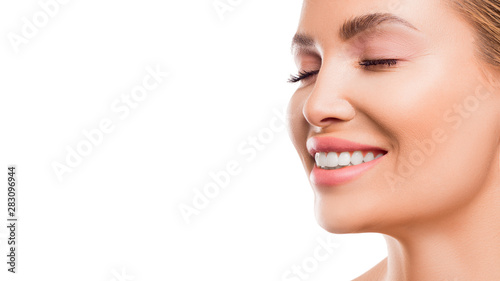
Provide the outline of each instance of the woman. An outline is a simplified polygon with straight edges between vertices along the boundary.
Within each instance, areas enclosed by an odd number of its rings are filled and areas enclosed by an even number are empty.
[[[292,50],[299,72],[289,80],[299,84],[288,106],[288,131],[308,176],[315,195],[315,214],[320,225],[332,234],[375,232],[385,235],[389,256],[356,280],[441,281],[500,281],[500,84],[497,80],[500,76],[500,2],[491,0],[404,0],[400,3],[384,0],[341,1],[337,0],[304,0],[297,32],[293,39]]]

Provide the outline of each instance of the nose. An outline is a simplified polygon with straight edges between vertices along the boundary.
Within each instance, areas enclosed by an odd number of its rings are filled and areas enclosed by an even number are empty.
[[[352,120],[356,114],[355,109],[347,99],[348,89],[346,83],[341,81],[342,77],[339,76],[335,77],[335,74],[329,74],[320,71],[317,75],[316,82],[303,107],[303,114],[308,123],[317,127],[324,128],[333,124]]]

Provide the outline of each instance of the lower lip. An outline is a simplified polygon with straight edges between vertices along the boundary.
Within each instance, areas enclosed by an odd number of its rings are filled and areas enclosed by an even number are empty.
[[[342,168],[333,170],[321,169],[315,164],[310,176],[311,183],[317,186],[330,186],[339,185],[355,179],[374,166],[380,162],[385,156],[380,157],[369,162],[353,166],[349,166]]]

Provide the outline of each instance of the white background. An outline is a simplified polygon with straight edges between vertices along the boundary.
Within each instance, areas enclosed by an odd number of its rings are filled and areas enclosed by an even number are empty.
[[[0,280],[101,280],[105,281],[182,280],[349,280],[363,273],[386,256],[384,240],[377,234],[337,235],[328,233],[317,225],[313,211],[313,195],[305,173],[280,118],[296,86],[285,83],[289,75],[297,71],[289,51],[290,41],[297,27],[301,5],[300,0],[256,1],[231,1],[235,6],[220,16],[214,8],[214,1],[121,1],[73,0],[58,5],[43,27],[42,1],[0,1],[0,122],[1,126],[0,153],[3,187],[0,196],[1,225],[7,225],[7,165],[17,165],[18,191],[18,231],[17,274],[7,273],[7,227],[0,228]],[[196,193],[214,181],[210,174],[225,170],[228,163],[238,163],[239,174],[228,177],[227,185],[186,222],[178,208],[183,204],[191,206]],[[59,180],[54,170],[53,163],[67,165],[68,148],[74,149],[87,139],[82,132],[96,130],[103,119],[112,120],[114,130],[104,134],[101,141]],[[125,117],[112,108],[112,104],[127,95],[148,76],[147,67],[170,73]],[[320,239],[338,241],[338,246],[325,261],[315,263],[311,260]],[[22,36],[27,23],[22,18],[41,25],[18,45],[12,43],[13,36]],[[286,273],[295,265],[302,267],[306,263],[307,278]],[[255,136],[259,142],[259,151],[248,142]]]

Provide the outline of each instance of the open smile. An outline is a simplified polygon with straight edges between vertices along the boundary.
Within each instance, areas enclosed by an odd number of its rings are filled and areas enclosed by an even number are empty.
[[[381,148],[374,146],[361,144],[337,138],[322,136],[324,137],[313,137],[307,140],[307,148],[311,156],[314,157],[315,165],[310,175],[312,183],[319,186],[325,186],[338,185],[346,182],[358,177],[366,171],[380,162],[388,152]]]

